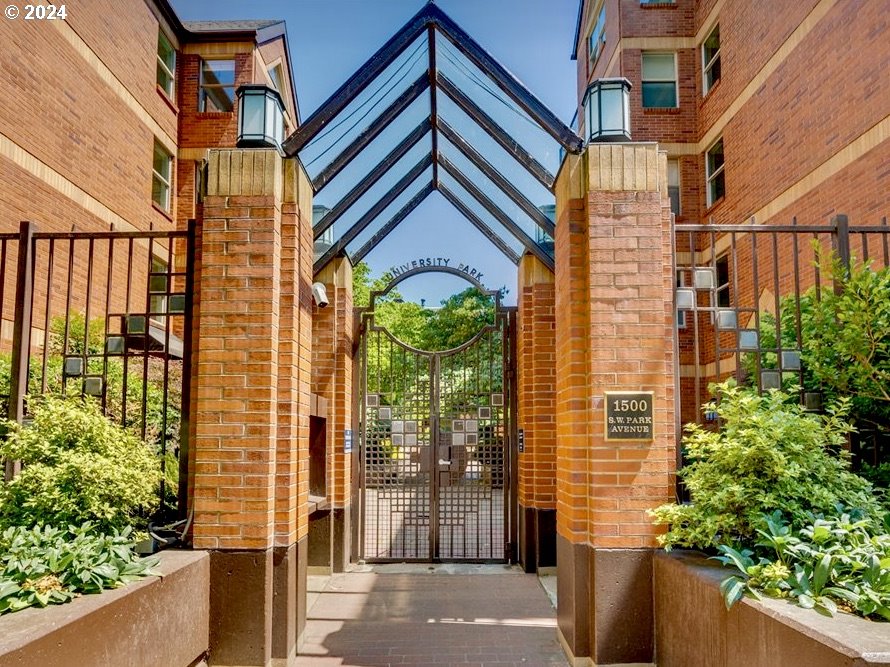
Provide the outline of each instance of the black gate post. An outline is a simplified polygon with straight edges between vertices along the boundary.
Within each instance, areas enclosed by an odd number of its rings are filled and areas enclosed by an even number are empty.
[[[20,224],[17,271],[16,299],[10,375],[10,391],[8,409],[8,418],[22,424],[24,414],[24,398],[27,393],[30,352],[31,324],[33,305],[33,236],[36,230],[34,223],[23,220]],[[17,461],[5,461],[5,478],[8,482],[20,472],[21,464]]]
[[[851,270],[851,256],[848,217],[842,213],[833,217],[831,223],[834,228],[833,234],[834,248],[842,264],[844,271],[844,280],[849,279]],[[835,283],[834,288],[836,294],[839,294],[843,289],[842,285]]]
[[[190,415],[192,392],[194,391],[192,362],[193,343],[194,304],[196,298],[195,289],[195,261],[197,238],[197,222],[191,218],[188,222],[186,242],[185,285],[185,302],[183,332],[182,383],[182,390],[180,410],[180,443],[178,463],[179,472],[177,512],[179,520],[188,519],[188,492],[190,483],[189,472],[190,428],[191,422]]]

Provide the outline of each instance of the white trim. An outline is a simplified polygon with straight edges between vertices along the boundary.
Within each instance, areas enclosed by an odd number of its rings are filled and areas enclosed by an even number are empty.
[[[725,144],[723,147],[724,155],[723,163],[711,173],[709,164],[710,152],[715,148],[717,143],[722,143],[723,139],[722,134],[704,151],[705,165],[706,189],[706,208],[712,207],[716,200],[712,198],[711,185],[718,175],[724,172],[725,164]],[[725,175],[724,177],[724,190],[725,188]]]
[[[720,60],[721,54],[721,46],[718,39],[718,46],[716,51],[709,61],[705,61],[705,45],[715,31],[719,31],[719,20],[711,27],[701,44],[702,72],[702,92],[703,97],[707,95],[713,87],[720,79],[719,77],[709,85],[707,79],[708,73],[713,67],[716,62]]]
[[[163,29],[159,28],[158,37],[159,45],[158,43],[157,61],[166,74],[170,77],[170,90],[168,91],[166,87],[162,85],[160,81],[156,81],[157,83],[168,96],[171,100],[175,100],[176,88],[176,78],[177,52],[172,42]],[[173,65],[172,70],[163,59],[160,52],[160,41],[162,37],[173,52]]]

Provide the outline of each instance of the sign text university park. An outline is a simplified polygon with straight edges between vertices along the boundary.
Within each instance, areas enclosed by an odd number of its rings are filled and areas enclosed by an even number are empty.
[[[392,278],[396,278],[409,271],[421,268],[450,267],[452,262],[451,258],[445,258],[437,257],[435,258],[428,257],[424,258],[418,258],[390,268],[387,274]],[[463,263],[458,263],[456,270],[466,274],[473,278],[478,282],[482,282],[483,273],[475,268]]]

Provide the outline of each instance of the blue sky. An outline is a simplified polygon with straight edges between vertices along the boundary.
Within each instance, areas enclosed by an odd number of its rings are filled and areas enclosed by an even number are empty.
[[[294,70],[294,78],[303,118],[307,117],[413,15],[424,5],[424,0],[173,0],[174,5],[182,20],[245,19],[273,18],[287,20]],[[578,0],[438,0],[437,4],[568,124],[575,108],[575,63],[570,60]],[[484,273],[483,283],[492,288],[508,287],[508,304],[515,300],[516,268],[439,195],[434,193],[365,259],[375,273],[382,273],[390,266],[421,257],[451,257],[453,262],[467,263]],[[405,297],[435,303],[461,286],[443,276],[436,275],[408,280],[399,286]],[[507,128],[554,171],[558,163],[555,145],[515,114],[513,125]],[[344,171],[342,186],[335,182],[318,197],[318,203],[334,200],[356,180]],[[454,116],[452,124],[482,151],[486,140]],[[416,120],[395,128],[389,148],[412,128]],[[526,190],[533,200],[547,203],[543,194],[530,187]],[[481,105],[486,92],[465,90]],[[373,166],[374,157],[371,163],[354,162],[355,173]],[[496,163],[512,179],[514,172],[506,163]],[[517,184],[521,186],[523,174],[516,174]]]

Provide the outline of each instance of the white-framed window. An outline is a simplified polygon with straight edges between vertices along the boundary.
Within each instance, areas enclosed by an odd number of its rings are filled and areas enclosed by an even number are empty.
[[[680,192],[680,171],[678,159],[669,159],[667,163],[667,169],[668,193],[672,212],[675,216],[679,216],[681,211]]]
[[[720,79],[721,74],[720,43],[719,24],[716,24],[705,40],[702,45],[703,95],[706,95],[711,89]]]
[[[730,281],[730,273],[729,258],[728,254],[724,254],[716,259],[715,265],[716,273],[716,284],[717,282],[716,292],[717,306],[723,308],[730,307],[731,302]]]
[[[169,98],[173,98],[175,87],[176,52],[170,41],[161,29],[158,34],[157,59],[157,84],[165,93]]]
[[[163,210],[169,212],[171,203],[170,199],[172,179],[172,168],[173,158],[170,153],[159,141],[155,140],[153,154],[152,183],[152,199],[155,204]]]
[[[603,50],[605,43],[605,33],[606,9],[604,3],[598,14],[596,22],[591,32],[588,37],[588,57],[591,71]]]
[[[706,203],[709,208],[716,202],[725,196],[725,182],[723,138],[721,136],[707,151],[705,157],[706,189]]]
[[[679,97],[676,54],[660,52],[642,52],[642,59],[641,77],[642,85],[642,108],[677,108],[679,104]]]
[[[234,112],[235,104],[235,61],[231,59],[221,60],[205,60],[201,60],[201,67],[199,93],[199,112]]]

